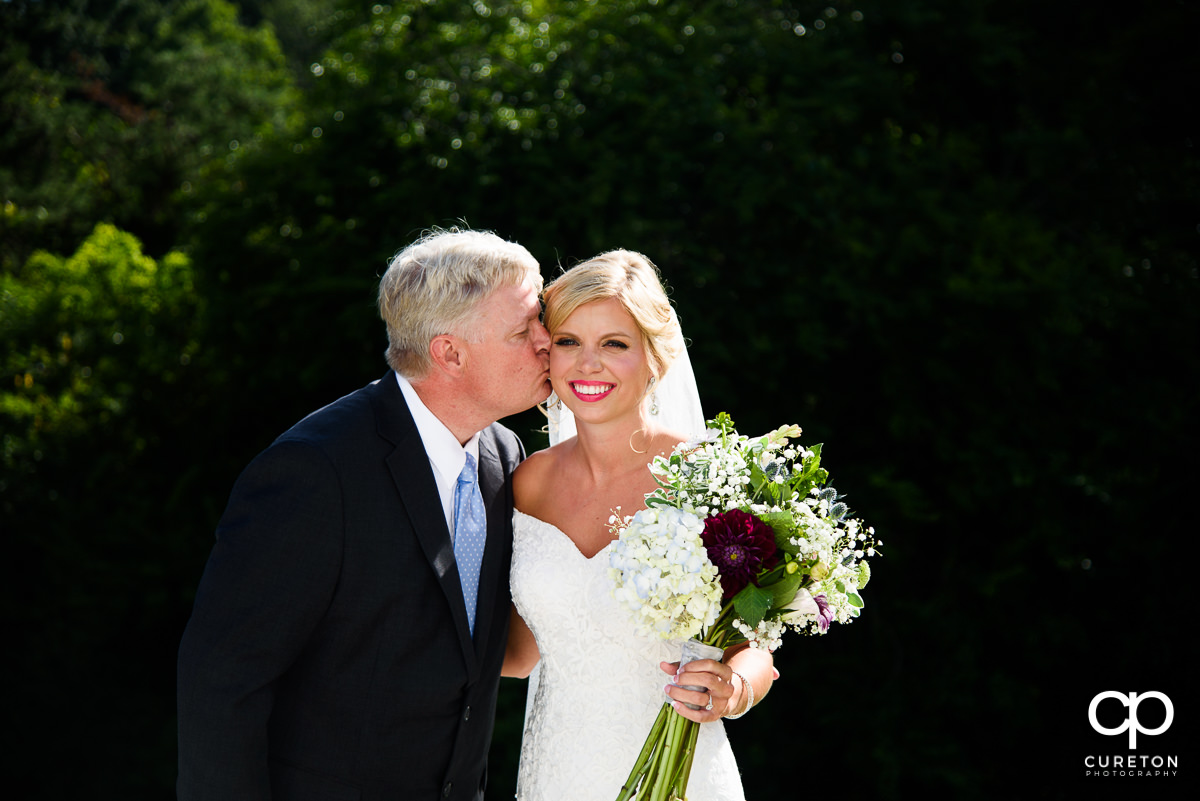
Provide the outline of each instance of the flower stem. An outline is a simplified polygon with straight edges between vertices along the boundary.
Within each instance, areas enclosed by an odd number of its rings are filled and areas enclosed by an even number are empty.
[[[649,801],[668,801],[672,796],[674,781],[678,774],[677,765],[679,761],[685,726],[691,722],[677,714],[673,714],[668,725],[668,735],[661,754],[660,769],[656,783]]]
[[[722,609],[716,620],[701,640],[704,644],[723,648],[731,634],[731,621],[734,615],[734,607],[732,599]]]
[[[686,799],[686,792],[694,757],[699,731],[699,724],[692,721],[687,722],[691,724],[688,728],[685,747],[677,775],[673,783],[676,787],[676,794],[679,799]]]
[[[639,783],[643,781],[650,767],[650,759],[661,739],[673,709],[669,703],[664,703],[653,725],[634,766],[615,801],[628,801],[638,789]]]

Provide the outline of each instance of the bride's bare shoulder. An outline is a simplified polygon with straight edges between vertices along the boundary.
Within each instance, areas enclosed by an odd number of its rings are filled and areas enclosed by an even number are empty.
[[[518,465],[513,475],[514,498],[517,508],[527,511],[540,505],[545,495],[556,491],[555,476],[560,475],[565,454],[565,442],[546,449],[532,453]]]
[[[650,445],[651,455],[669,456],[677,446],[686,441],[688,437],[679,432],[667,430],[663,430],[656,433]]]

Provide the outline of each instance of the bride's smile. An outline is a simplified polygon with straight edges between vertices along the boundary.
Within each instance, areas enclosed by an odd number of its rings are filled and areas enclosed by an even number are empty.
[[[587,402],[593,402],[598,401],[607,396],[611,390],[615,388],[614,384],[603,382],[575,381],[570,384],[573,390],[580,400]]]

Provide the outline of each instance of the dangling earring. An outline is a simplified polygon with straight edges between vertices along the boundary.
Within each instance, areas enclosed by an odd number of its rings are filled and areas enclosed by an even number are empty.
[[[561,405],[561,400],[553,390],[545,402],[546,408],[547,410],[559,408]]]
[[[652,376],[650,380],[651,398],[651,402],[649,411],[652,416],[657,416],[659,412],[657,401],[656,389],[654,388],[658,378]]]

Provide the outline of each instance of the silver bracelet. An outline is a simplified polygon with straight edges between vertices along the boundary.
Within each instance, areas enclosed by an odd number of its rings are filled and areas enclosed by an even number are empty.
[[[741,674],[731,668],[731,672],[741,680],[744,688],[748,696],[748,702],[744,710],[738,714],[730,715],[728,714],[723,716],[725,719],[734,720],[743,716],[754,706],[755,700],[754,692],[752,684]]]

